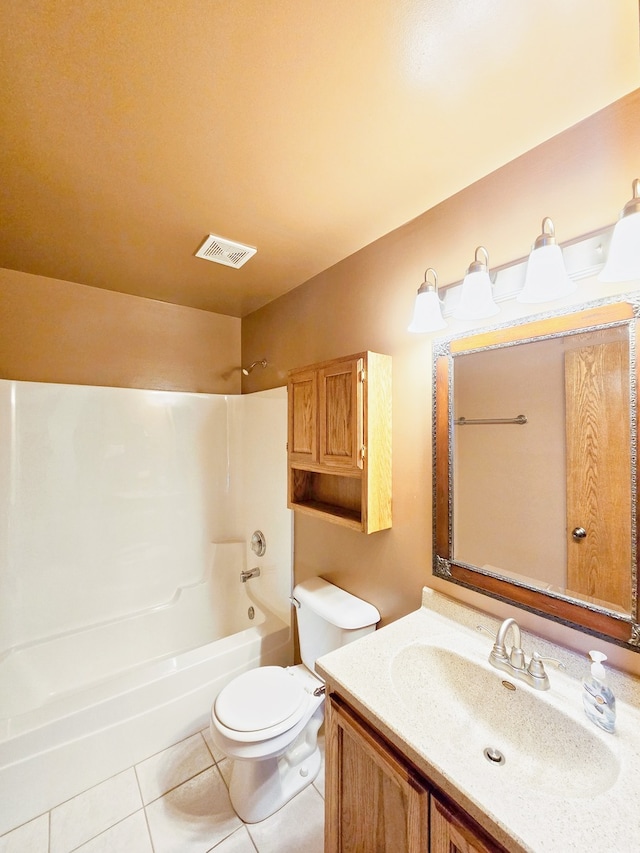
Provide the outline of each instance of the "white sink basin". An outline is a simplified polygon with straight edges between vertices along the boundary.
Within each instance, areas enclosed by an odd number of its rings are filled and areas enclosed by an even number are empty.
[[[391,679],[393,688],[406,708],[422,719],[431,719],[438,738],[444,740],[443,746],[486,773],[487,783],[510,780],[521,789],[569,797],[590,797],[608,790],[615,782],[620,772],[619,758],[606,740],[612,736],[602,732],[570,710],[563,710],[545,691],[538,691],[492,666],[480,657],[468,656],[445,645],[417,642],[399,649],[391,661]],[[504,764],[489,760],[483,753],[488,748],[504,757]],[[551,679],[558,673],[551,671]]]

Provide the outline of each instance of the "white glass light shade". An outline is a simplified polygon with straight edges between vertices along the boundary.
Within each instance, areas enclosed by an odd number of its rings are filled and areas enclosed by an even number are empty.
[[[492,298],[492,284],[488,272],[470,272],[464,278],[460,300],[452,315],[458,319],[480,319],[495,316],[500,310]]]
[[[610,245],[607,260],[604,267],[597,278],[602,282],[622,282],[640,278],[640,211],[623,217],[616,223]]]
[[[440,330],[446,328],[446,323],[442,315],[440,299],[435,291],[431,290],[417,293],[412,320],[407,331],[414,333],[422,333]]]
[[[495,316],[500,310],[493,299],[492,290],[492,283],[488,271],[488,253],[484,247],[477,247],[475,257],[475,261],[471,264],[463,281],[460,299],[452,315],[457,319],[481,319]],[[485,254],[485,262],[478,261],[478,252]]]
[[[556,244],[546,244],[533,249],[530,254],[527,264],[524,287],[517,297],[517,301],[521,303],[538,303],[550,301],[569,295],[577,290],[577,284],[570,279],[566,271],[561,248]]]
[[[632,197],[626,204],[614,229],[605,265],[598,277],[601,282],[621,282],[640,278],[640,179],[636,178],[632,183]]]
[[[425,279],[418,291],[415,302],[413,316],[407,331],[414,333],[424,333],[436,331],[446,328],[446,323],[442,315],[442,304],[437,293],[437,273],[430,267],[425,273]],[[430,284],[427,280],[429,272],[433,274],[434,283]]]

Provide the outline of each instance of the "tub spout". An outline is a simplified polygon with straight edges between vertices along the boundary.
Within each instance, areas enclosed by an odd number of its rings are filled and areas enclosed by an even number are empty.
[[[241,575],[240,575],[242,583],[246,583],[250,579],[254,577],[260,577],[260,567],[256,567],[249,570],[245,570],[241,571]]]

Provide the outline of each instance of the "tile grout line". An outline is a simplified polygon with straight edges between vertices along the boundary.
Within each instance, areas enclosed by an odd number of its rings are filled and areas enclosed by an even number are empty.
[[[144,817],[150,844],[152,853],[155,853],[155,846],[152,835],[148,817],[146,810],[146,807],[143,806],[143,809],[142,809]]]
[[[161,749],[142,759],[131,766],[135,767],[146,762],[147,761],[160,755],[167,750],[176,747],[194,737],[198,734],[202,734],[202,729],[197,729],[197,730],[175,742]]]
[[[143,809],[160,799],[167,794],[175,790],[187,782],[195,778],[213,767],[217,767],[217,763],[206,742],[206,738],[202,737],[208,754],[211,759],[211,763],[197,772],[177,783],[149,801],[145,802],[144,794],[142,790],[142,786],[138,772],[138,766],[172,748],[192,738],[197,734],[201,734],[201,732],[197,732],[193,735],[191,735],[165,749],[158,752],[146,759],[133,766],[135,772]]]
[[[49,814],[49,830],[51,826],[51,818],[52,812],[64,805],[106,783],[125,773],[133,768],[135,773],[135,765],[131,765],[123,770],[119,771],[72,796],[58,803],[50,809],[16,827],[8,832],[12,832],[40,817],[45,814]],[[137,773],[136,778],[137,781]]]
[[[47,810],[13,827],[0,835],[0,840],[7,837],[13,833],[33,822],[37,820],[46,816],[48,819],[48,825],[50,830],[50,818],[51,810]]]
[[[251,843],[254,848],[255,853],[259,853],[258,848],[250,832],[246,823],[242,822],[240,827],[238,827],[224,838],[219,840],[207,853],[215,853],[216,848],[217,848],[238,833],[244,830],[246,836],[248,836]]]
[[[83,846],[91,842],[110,831],[112,829],[140,812],[145,812],[143,807],[122,818],[90,838],[87,839],[77,846],[63,852],[66,853],[73,853],[76,851],[81,850]]]
[[[138,765],[134,764],[133,766],[142,805],[142,811],[152,853],[155,853],[155,847],[147,814],[142,789],[138,772]]]
[[[148,802],[142,804],[142,808],[145,809],[149,806],[157,802],[164,797],[180,788],[183,785],[193,780],[216,767],[215,761],[213,764],[199,771],[193,775],[172,786],[161,794]]]
[[[126,774],[128,771],[133,770],[140,799],[140,806],[117,820],[94,835],[86,839],[79,845],[67,851],[63,851],[63,853],[71,853],[103,834],[113,827],[121,823],[138,812],[144,809],[144,804],[135,765],[130,765],[129,767],[86,789],[73,797],[71,797],[49,810],[49,840],[48,847],[49,853],[52,853],[51,849],[52,839],[51,825],[52,821],[52,814],[54,810],[95,789],[119,776]]]

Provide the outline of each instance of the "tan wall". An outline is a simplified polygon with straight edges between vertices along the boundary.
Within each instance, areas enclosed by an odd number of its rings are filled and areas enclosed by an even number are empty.
[[[0,268],[0,378],[34,381],[218,393],[240,393],[240,347],[241,321],[236,318]]]
[[[521,157],[243,320],[243,360],[267,357],[272,367],[269,377],[256,371],[243,382],[246,391],[283,383],[290,368],[368,348],[393,355],[393,529],[367,536],[297,514],[295,520],[295,579],[321,574],[378,605],[386,622],[418,607],[422,585],[428,585],[501,616],[513,613],[524,626],[578,649],[603,647],[614,663],[640,674],[640,656],[431,577],[431,349],[429,336],[410,336],[406,331],[416,290],[428,265],[437,268],[441,284],[461,280],[478,244],[487,246],[493,266],[527,255],[544,216],[552,216],[560,242],[612,223],[631,194],[631,181],[640,175],[640,94],[639,90]],[[510,304],[503,307],[502,320],[522,309]],[[465,326],[451,323],[451,331],[461,331]],[[600,296],[611,291],[602,286]]]

